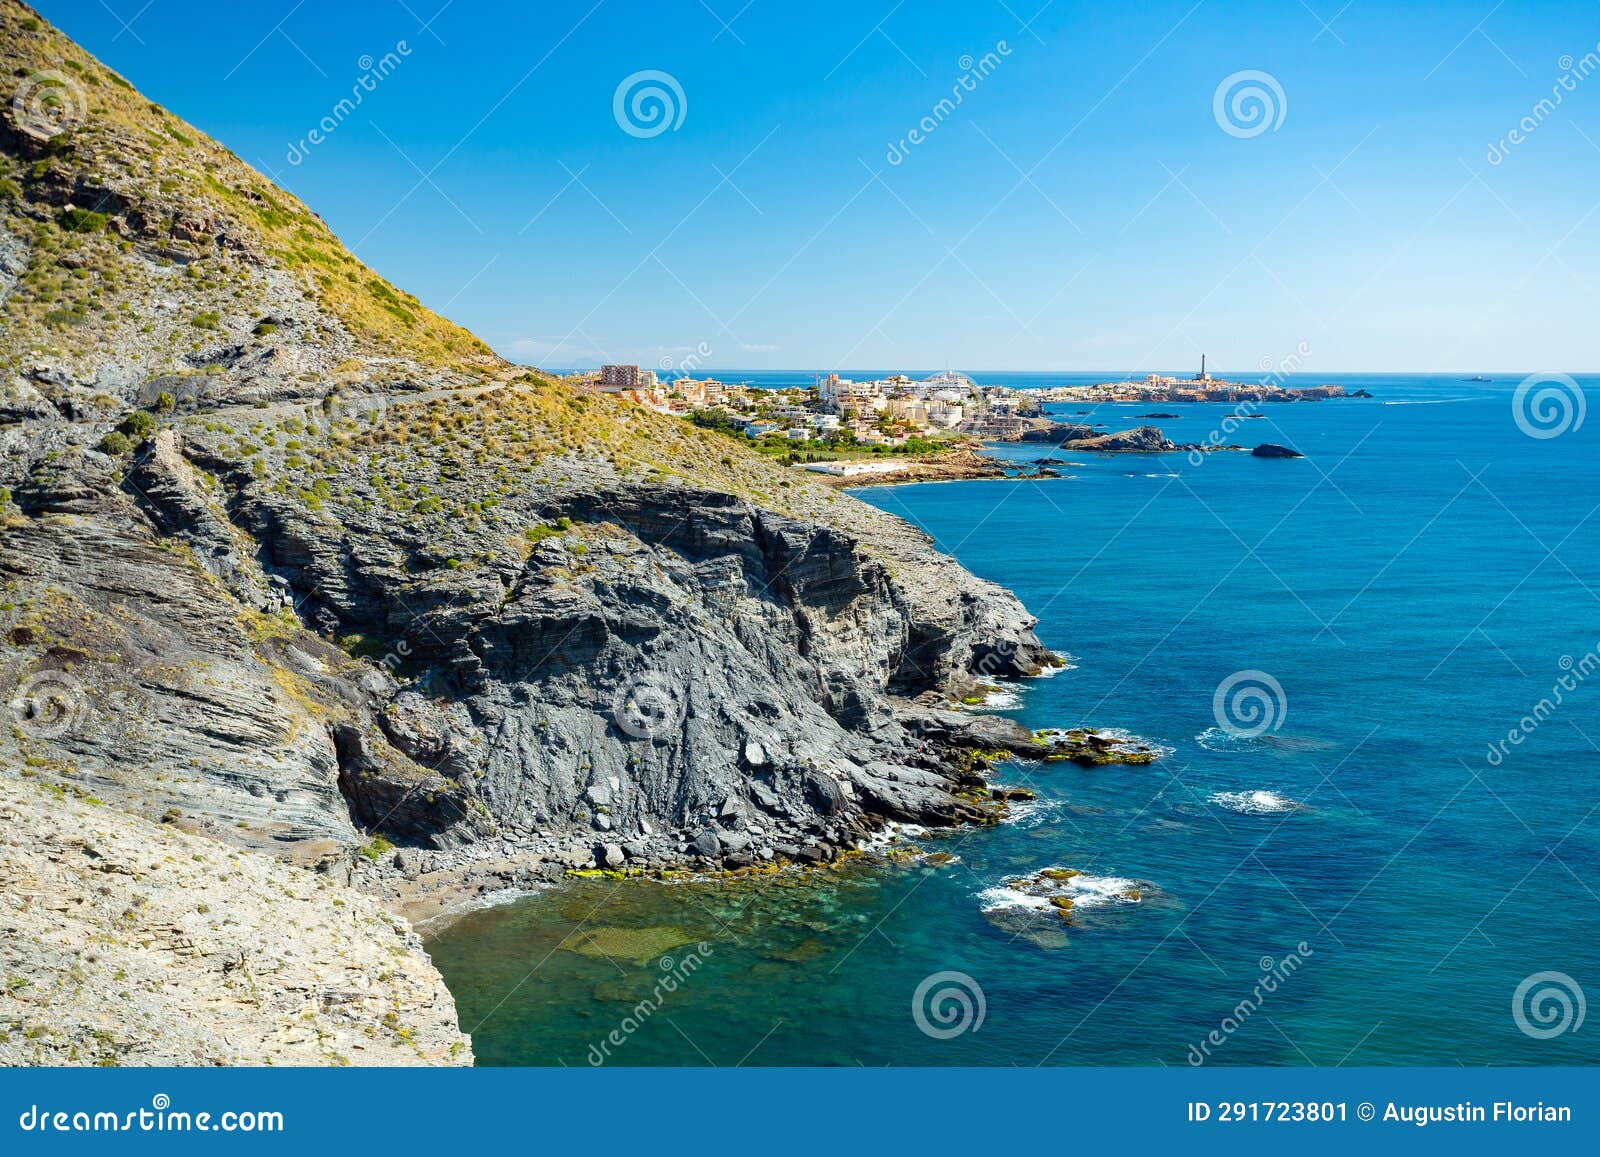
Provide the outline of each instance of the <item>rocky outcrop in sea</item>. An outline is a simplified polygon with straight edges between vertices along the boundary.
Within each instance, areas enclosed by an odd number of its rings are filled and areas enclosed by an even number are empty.
[[[1048,443],[1059,449],[1078,452],[1107,453],[1152,453],[1237,451],[1243,447],[1210,443],[1179,443],[1169,439],[1161,428],[1151,424],[1116,432],[1106,432],[1087,425],[1057,421],[1052,419],[1038,419],[1025,426],[1013,440],[1028,443]]]

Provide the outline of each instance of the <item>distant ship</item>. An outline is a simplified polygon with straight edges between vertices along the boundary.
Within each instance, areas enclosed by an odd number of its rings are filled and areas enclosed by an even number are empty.
[[[1479,375],[1462,380],[1466,382],[1483,383],[1491,382],[1491,379],[1481,375]]]

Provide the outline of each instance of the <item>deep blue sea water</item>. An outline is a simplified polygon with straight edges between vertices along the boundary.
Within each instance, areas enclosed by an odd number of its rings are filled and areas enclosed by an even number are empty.
[[[484,1064],[581,1064],[674,964],[593,959],[559,947],[579,927],[665,927],[707,947],[697,970],[609,1054],[615,1064],[1184,1064],[1215,1029],[1209,1064],[1563,1064],[1600,1062],[1600,1021],[1572,1029],[1580,991],[1600,998],[1600,675],[1581,681],[1600,641],[1600,378],[1579,377],[1589,420],[1557,437],[1531,438],[1513,421],[1513,376],[1485,384],[1438,376],[1329,375],[1302,380],[1369,388],[1376,399],[1267,407],[1229,440],[1289,443],[1307,458],[1074,456],[1062,479],[868,488],[859,496],[922,527],[973,571],[1012,588],[1038,617],[1043,641],[1072,657],[1075,668],[1027,684],[1014,715],[1030,726],[1122,727],[1173,749],[1151,767],[1008,766],[999,778],[1035,789],[1042,803],[1022,822],[918,841],[960,856],[952,867],[883,866],[733,884],[582,883],[463,919],[430,944]],[[1078,924],[1030,939],[985,919],[981,892],[1050,864],[1143,882],[1141,902],[1086,911]],[[911,1012],[918,983],[937,972],[962,972],[983,992],[982,1026],[943,1040],[922,1032]],[[1243,671],[1265,672],[1283,691],[1268,732],[1239,740],[1216,726],[1216,688]],[[1569,999],[1568,1030],[1542,1040],[1518,1027],[1512,997],[1525,978],[1553,971]],[[1176,441],[1200,441],[1229,412],[1223,406],[1100,406],[1087,419],[1120,430],[1157,408],[1182,415],[1160,423]],[[1244,815],[1213,802],[1217,793],[1272,791],[1305,807],[1281,814]],[[1493,761],[1489,753],[1566,675],[1575,688]],[[1270,992],[1254,991],[1294,951],[1300,965]],[[1536,1031],[1560,1005],[1544,1001],[1522,1019]],[[1108,374],[1056,375],[1022,385],[1104,380]],[[1052,452],[1032,445],[996,451],[1022,459]]]

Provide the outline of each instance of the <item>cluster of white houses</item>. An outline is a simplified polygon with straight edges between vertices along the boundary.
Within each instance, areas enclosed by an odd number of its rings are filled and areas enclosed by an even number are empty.
[[[854,381],[831,374],[818,380],[819,405],[830,411],[853,419],[852,427],[880,425],[884,420],[909,427],[924,435],[954,432],[1000,438],[1022,429],[1025,413],[1035,411],[1036,404],[1016,390],[1003,387],[979,387],[967,376],[947,370],[918,381],[902,374],[872,381]]]
[[[919,381],[901,374],[873,381],[853,381],[832,373],[817,378],[813,388],[765,389],[682,376],[662,383],[653,372],[630,365],[604,365],[595,382],[598,388],[661,412],[687,415],[697,411],[722,410],[752,438],[780,433],[796,443],[848,433],[862,444],[902,445],[911,437],[926,437],[954,431],[1004,435],[1010,426],[1022,424],[1014,391],[981,389],[965,376],[947,371]]]

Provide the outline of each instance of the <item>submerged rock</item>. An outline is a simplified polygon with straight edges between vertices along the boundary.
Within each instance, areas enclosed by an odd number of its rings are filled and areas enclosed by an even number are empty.
[[[681,929],[673,927],[648,927],[642,928],[602,927],[576,933],[561,942],[560,947],[570,952],[597,958],[611,958],[643,964],[662,956],[674,949],[694,941],[694,937]]]

